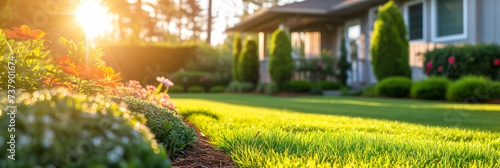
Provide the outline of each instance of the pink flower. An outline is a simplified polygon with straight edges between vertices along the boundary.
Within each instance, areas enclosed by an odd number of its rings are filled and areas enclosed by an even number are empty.
[[[156,87],[151,85],[147,85],[146,88],[149,92],[150,91],[155,92],[157,88]]]
[[[494,62],[495,67],[496,66],[500,65],[500,59],[496,59]]]
[[[317,65],[321,67],[323,64],[322,62],[318,62]]]
[[[449,64],[453,64],[455,60],[454,57],[450,57],[448,60]]]
[[[200,80],[199,78],[200,82],[204,82],[204,78],[200,78]]]
[[[339,67],[338,66],[337,64],[334,64],[334,67],[335,69]]]
[[[443,68],[444,67],[439,66],[441,67],[438,67],[438,72],[442,72]]]
[[[158,77],[156,78],[158,82],[162,83],[169,87],[174,86],[174,83],[172,82],[168,79],[162,76],[163,77]]]
[[[427,69],[431,69],[432,67],[432,63],[430,62],[429,61],[426,65]]]

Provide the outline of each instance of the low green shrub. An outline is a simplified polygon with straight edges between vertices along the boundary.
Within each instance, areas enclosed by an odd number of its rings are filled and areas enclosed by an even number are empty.
[[[491,80],[485,77],[473,76],[465,76],[455,82],[449,86],[446,95],[446,99],[454,101],[483,101],[490,100],[491,98],[496,97],[491,94],[495,92],[493,86],[495,85]]]
[[[238,92],[240,92],[240,93],[253,91],[255,88],[253,83],[249,82],[241,82],[238,88]]]
[[[226,88],[223,86],[215,86],[211,88],[210,88],[209,92],[214,93],[218,93],[225,92]]]
[[[430,77],[428,79],[416,82],[412,85],[411,90],[411,97],[416,98],[423,99],[436,100],[445,99],[446,97],[446,92],[448,87],[451,82],[446,78],[438,77]]]
[[[346,86],[344,88],[343,86],[340,90],[341,93],[339,94],[342,96],[360,96],[362,95],[364,90],[362,89],[358,89],[350,90],[350,88]]]
[[[350,88],[347,86],[343,86],[345,87],[341,87],[340,91],[340,95],[343,96],[348,96],[350,91]]]
[[[180,93],[184,92],[184,87],[179,85],[179,86],[177,85],[173,85],[175,86],[169,87],[168,93]]]
[[[273,82],[274,83],[270,83],[266,85],[265,89],[265,93],[270,95],[274,95],[274,94],[278,93],[278,88],[277,84]]]
[[[192,86],[200,86],[204,88],[204,90],[209,90],[211,87],[216,86],[224,86],[228,85],[232,77],[228,74],[224,74],[216,73],[213,74],[205,72],[191,71],[183,71],[181,72],[177,72],[168,77],[172,80],[172,82],[176,84],[176,86],[183,86],[184,88],[188,88]]]
[[[136,113],[143,114],[147,119],[147,125],[155,135],[157,142],[163,145],[167,149],[167,153],[172,157],[176,156],[181,153],[184,148],[190,146],[196,139],[196,135],[193,129],[183,123],[180,117],[173,112],[147,101],[141,99],[130,97],[120,98],[122,97],[111,97],[111,100],[118,103],[125,103],[128,109]]]
[[[323,95],[323,88],[321,86],[315,85],[311,88],[311,89],[309,93],[312,95]]]
[[[388,77],[379,82],[375,87],[375,91],[378,96],[397,97],[405,97],[409,95],[412,83],[411,79],[410,79],[406,77]]]
[[[495,99],[500,99],[500,82],[493,82],[492,85],[492,98]]]
[[[10,154],[9,150],[14,144],[10,145],[8,137],[14,132],[7,131],[8,126],[11,122],[10,114],[6,113],[0,114],[0,126],[6,130],[0,131],[0,151],[0,167],[22,168],[27,167],[170,167],[170,162],[163,147],[159,147],[148,127],[143,123],[147,121],[143,115],[135,114],[116,104],[101,97],[88,97],[84,95],[68,95],[63,90],[54,91],[35,91],[32,95],[28,94],[18,95],[16,101],[17,111],[15,123],[15,151],[15,160],[8,159]],[[3,95],[0,99],[0,108],[5,109],[12,104]]]
[[[367,85],[363,91],[362,95],[366,97],[376,97],[377,95],[375,89],[375,85],[368,85],[368,87]]]
[[[287,83],[289,90],[290,91],[295,93],[308,92],[309,92],[313,86],[314,84],[312,82],[304,80],[294,80],[296,81],[291,81]]]
[[[199,86],[192,86],[188,88],[188,92],[191,93],[201,93],[205,92],[205,89],[203,87]]]
[[[238,81],[232,81],[226,88],[226,92],[238,92],[238,88],[240,87],[240,82]]]
[[[321,81],[316,84],[316,85],[320,86],[324,90],[341,90],[339,89],[343,86],[342,85],[340,82],[326,81]]]
[[[264,83],[259,83],[257,86],[257,92],[260,93],[264,93],[265,91],[266,84]]]

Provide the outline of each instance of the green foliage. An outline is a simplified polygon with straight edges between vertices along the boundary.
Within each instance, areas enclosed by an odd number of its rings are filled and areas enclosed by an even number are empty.
[[[49,76],[54,69],[54,65],[49,63],[50,59],[47,55],[51,52],[46,50],[43,43],[43,40],[34,40],[22,41],[8,40],[4,33],[3,34],[0,28],[0,76],[0,89],[6,89],[8,85],[13,83],[8,81],[9,74],[15,75],[15,85],[17,88],[21,88],[29,92],[32,92],[38,89],[42,89],[44,84],[43,80],[45,76]],[[15,57],[9,57],[13,55]]]
[[[496,97],[496,95],[491,95],[499,89],[493,87],[497,85],[492,82],[489,78],[478,76],[464,76],[450,85],[447,90],[446,97],[447,100],[458,101],[473,101],[471,102],[489,100],[493,97]]]
[[[188,88],[188,92],[191,93],[201,93],[205,92],[205,89],[203,87],[199,86],[192,86]]]
[[[125,103],[128,109],[135,113],[134,115],[140,114],[144,115],[147,119],[147,125],[155,136],[156,141],[165,147],[168,155],[172,158],[183,152],[182,150],[187,147],[191,146],[192,143],[196,141],[196,135],[193,129],[183,123],[180,117],[175,114],[175,112],[170,111],[166,108],[163,108],[152,103],[141,99],[130,97],[120,98],[122,97],[110,97],[114,102],[121,103]]]
[[[247,82],[232,81],[226,89],[227,92],[236,92],[240,93],[253,91],[255,89],[255,85],[253,83]]]
[[[315,84],[319,86],[324,90],[338,90],[343,86],[340,82],[326,81],[321,81]]]
[[[424,54],[425,59],[424,62],[424,72],[429,75],[433,75],[440,76],[455,80],[463,76],[472,75],[478,75],[487,76],[493,79],[500,80],[499,70],[500,72],[500,65],[495,65],[495,60],[500,59],[500,45],[496,44],[478,44],[476,45],[467,44],[460,46],[450,45],[440,49],[435,49]]]
[[[318,85],[314,85],[310,90],[309,94],[310,93],[312,95],[323,95],[323,89],[322,87]]]
[[[265,88],[265,93],[269,95],[273,95],[278,93],[278,87],[276,83],[270,83],[266,85]]]
[[[185,91],[184,87],[179,85],[175,85],[171,87],[169,87],[168,93],[181,93]]]
[[[312,82],[304,80],[295,80],[287,83],[287,87],[289,90],[290,91],[296,93],[309,92],[314,85]]]
[[[238,64],[240,55],[242,48],[241,39],[239,34],[236,34],[234,38],[233,44],[232,61],[232,80],[242,80],[238,75]]]
[[[324,49],[323,48],[322,53],[320,58],[304,59],[306,58],[302,59],[298,67],[297,66],[297,71],[300,72],[308,73],[309,74],[307,80],[314,82],[316,82],[327,79],[327,77],[334,77],[337,75],[336,72],[336,68],[338,68],[336,64],[336,59],[330,55],[332,55],[332,52]]]
[[[211,88],[210,88],[209,92],[214,93],[218,93],[225,92],[226,88],[227,87],[221,86],[215,86]]]
[[[272,36],[271,45],[270,56],[268,64],[269,68],[269,74],[272,81],[278,85],[279,89],[283,89],[286,83],[291,79],[294,68],[294,63],[291,54],[292,49],[291,44],[289,37],[284,30],[277,29]]]
[[[196,71],[179,71],[169,76],[169,79],[177,86],[183,86],[184,88],[188,88],[191,86],[201,86],[206,90],[207,90],[214,86],[224,86],[230,83],[231,79],[231,76],[227,74],[226,75],[218,73],[211,74],[211,73]]]
[[[368,87],[367,85],[363,91],[363,94],[362,95],[366,97],[376,97],[377,95],[375,89],[375,85],[368,85]]]
[[[202,41],[198,41],[194,43],[197,47],[196,51],[195,56],[190,58],[186,63],[185,68],[186,71],[199,71],[211,73],[219,73],[225,76],[229,76],[231,78],[232,61],[231,56],[231,50],[229,46],[223,44],[221,45],[213,46],[209,43]],[[178,58],[170,58],[173,59],[180,59]]]
[[[492,94],[491,95],[493,99],[500,99],[500,82],[493,82],[491,85],[492,91],[491,89]]]
[[[388,77],[378,83],[375,87],[375,91],[378,96],[397,97],[405,97],[409,95],[412,84],[412,80],[406,77]]]
[[[351,90],[349,87],[345,86],[343,87],[341,87],[340,91],[340,95],[343,96],[360,96],[362,95],[364,90],[362,89],[357,89]]]
[[[398,8],[393,1],[389,1],[384,6],[379,8],[378,18],[375,22],[375,26],[371,42],[371,48],[372,62],[374,73],[378,81],[381,81],[386,78],[393,76],[402,76],[411,78],[411,70],[409,64],[409,43],[406,37],[407,34],[405,24],[402,16]]]
[[[341,54],[340,59],[338,63],[338,67],[340,71],[339,70],[338,78],[343,85],[346,85],[347,83],[348,73],[347,75],[348,70],[350,70],[352,65],[347,61],[347,53],[345,44],[345,40],[341,40],[341,44],[340,49]]]
[[[255,84],[257,84],[259,79],[259,58],[257,52],[257,45],[255,41],[249,38],[245,41],[243,50],[241,51],[239,60],[238,65],[238,74],[241,81],[248,82]]]
[[[411,97],[416,98],[422,99],[437,100],[445,99],[446,94],[448,87],[451,83],[448,79],[439,77],[430,77],[430,78],[420,81],[413,83],[412,87],[411,88]]]
[[[146,120],[143,115],[135,114],[116,104],[101,97],[88,97],[84,95],[68,95],[65,90],[37,91],[31,94],[18,95],[16,100],[17,112],[15,116],[15,144],[15,160],[8,159],[10,145],[7,143],[12,132],[7,131],[8,126],[11,122],[10,114],[6,113],[0,114],[0,124],[6,131],[0,131],[0,149],[4,152],[0,152],[0,166],[5,167],[88,167],[170,167],[170,162],[163,147],[158,147],[153,135],[145,124]],[[6,107],[12,105],[7,98],[0,97],[0,109],[7,109]]]
[[[264,93],[265,91],[266,84],[264,83],[259,83],[257,86],[257,93]]]

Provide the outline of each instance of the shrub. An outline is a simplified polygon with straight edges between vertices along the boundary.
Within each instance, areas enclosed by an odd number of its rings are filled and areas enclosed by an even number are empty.
[[[212,93],[216,93],[225,92],[226,88],[223,86],[215,86],[209,89],[211,90],[208,90]]]
[[[270,56],[268,64],[269,68],[269,74],[272,81],[274,82],[282,89],[287,82],[291,79],[294,68],[294,63],[291,54],[292,49],[290,40],[288,36],[284,30],[277,29],[272,36],[271,43]]]
[[[309,92],[313,86],[314,84],[312,82],[303,80],[294,80],[296,81],[292,81],[288,82],[288,87],[291,92],[299,93],[304,92]]]
[[[121,97],[133,97],[148,101],[171,110],[176,110],[176,106],[170,99],[169,94],[161,91],[163,87],[164,83],[168,86],[172,86],[174,84],[166,78],[162,77],[158,77],[157,80],[162,82],[157,87],[150,85],[143,87],[140,82],[131,80],[124,84],[125,85],[120,85],[112,88],[108,88],[104,93],[105,95]]]
[[[336,61],[335,57],[332,57],[332,52],[325,49],[323,49],[321,53],[321,57],[320,58],[316,58],[306,59],[305,58],[301,59],[299,66],[297,68],[297,72],[301,72],[310,74],[306,76],[306,80],[312,81],[313,82],[317,82],[322,80],[326,80],[329,77],[334,77],[336,76],[335,72],[338,65],[335,65]]]
[[[397,97],[404,97],[408,96],[411,88],[412,83],[411,79],[410,79],[406,77],[389,77],[379,82],[375,87],[375,91],[378,96]]]
[[[244,82],[240,83],[240,84],[238,88],[238,92],[240,92],[240,93],[253,91],[255,88],[253,83],[247,82]]]
[[[226,91],[227,92],[238,92],[238,88],[240,87],[240,82],[238,81],[233,81],[227,86]]]
[[[193,129],[183,123],[180,117],[175,114],[175,112],[169,110],[156,105],[148,101],[142,100],[137,98],[127,97],[123,98],[117,97],[110,97],[115,102],[120,103],[124,103],[128,106],[126,107],[133,112],[143,114],[147,119],[147,125],[150,129],[153,134],[155,134],[155,139],[167,149],[166,151],[170,157],[174,157],[181,153],[184,148],[190,146],[196,139],[196,135]]]
[[[439,49],[435,49],[424,54],[425,59],[424,64],[424,72],[429,75],[435,75],[444,77],[455,80],[463,76],[474,75],[478,75],[487,76],[493,79],[500,80],[500,46],[497,44],[479,44],[475,45],[467,44],[462,46],[456,46],[452,45]]]
[[[180,71],[175,73],[170,77],[175,84],[183,86],[184,88],[188,88],[192,86],[200,86],[204,88],[204,89],[208,89],[212,86],[213,78],[212,74],[206,72],[190,71]]]
[[[188,92],[191,93],[201,93],[205,92],[204,88],[200,86],[192,86],[188,88]]]
[[[241,79],[238,75],[238,65],[240,53],[242,49],[241,39],[239,34],[236,34],[234,38],[233,44],[232,63],[232,80],[241,80]]]
[[[340,50],[341,54],[340,59],[338,63],[339,73],[337,78],[340,80],[341,84],[345,85],[347,84],[347,80],[348,74],[347,75],[348,70],[350,70],[352,65],[347,61],[347,53],[345,44],[345,40],[341,40],[341,45]]]
[[[446,95],[446,99],[454,101],[462,101],[466,100],[471,101],[476,101],[474,100],[481,101],[490,100],[492,97],[492,93],[496,92],[492,89],[495,84],[489,79],[485,77],[471,76],[466,76],[456,81],[449,86]]]
[[[447,89],[450,83],[449,79],[438,77],[430,77],[428,79],[416,82],[412,85],[411,90],[411,97],[423,99],[436,100],[445,99]]]
[[[309,93],[312,95],[323,95],[323,90],[321,86],[315,85],[311,88],[311,89]]]
[[[343,96],[360,96],[362,95],[364,90],[362,89],[358,89],[352,90],[351,91],[349,87],[342,87],[340,91],[341,91],[340,95]]]
[[[84,95],[67,95],[64,90],[54,91],[36,91],[31,95],[25,93],[17,97],[17,108],[15,132],[15,156],[16,160],[8,159],[10,145],[6,143],[10,139],[2,139],[1,137],[9,137],[12,132],[0,131],[0,137],[1,141],[0,146],[0,166],[5,167],[124,167],[170,167],[170,163],[163,147],[159,147],[154,140],[154,136],[147,127],[143,124],[146,120],[143,115],[136,115],[111,102],[100,97],[88,97]],[[0,125],[7,130],[10,120],[8,113],[4,113],[0,118]],[[11,105],[6,99],[0,99],[0,107],[4,108]]]
[[[274,95],[274,94],[278,93],[278,88],[277,84],[273,83],[270,83],[266,85],[265,89],[265,93],[270,95]]]
[[[171,87],[170,87],[168,91],[168,93],[180,93],[184,92],[184,87],[179,85],[175,85]]]
[[[402,76],[411,78],[411,70],[409,64],[409,43],[406,37],[407,32],[403,18],[398,8],[393,1],[389,1],[384,6],[379,8],[378,17],[375,23],[375,27],[371,41],[371,47],[372,63],[375,76],[380,81],[388,77],[395,76]]]
[[[251,39],[247,39],[245,42],[245,48],[241,51],[239,60],[238,65],[238,70],[240,81],[249,82],[254,84],[258,84],[257,83],[259,79],[259,58],[257,52],[257,45],[255,41]]]
[[[375,89],[375,85],[369,85],[363,90],[363,94],[362,95],[366,97],[376,97],[377,95]]]
[[[348,96],[350,91],[350,88],[346,86],[342,87],[341,87],[340,91],[340,95],[343,96]]]
[[[495,99],[500,99],[500,82],[493,82],[492,85],[492,98]]]
[[[325,81],[321,81],[316,84],[316,85],[320,86],[324,90],[340,90],[340,89],[342,86],[343,85],[339,82]]]
[[[257,86],[257,92],[260,93],[264,93],[266,85],[265,83],[259,83]]]

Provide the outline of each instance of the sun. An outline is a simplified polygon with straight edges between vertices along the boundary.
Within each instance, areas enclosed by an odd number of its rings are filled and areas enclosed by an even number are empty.
[[[99,36],[103,36],[105,32],[111,30],[112,27],[107,8],[102,7],[97,1],[93,0],[82,0],[80,5],[76,13],[77,19],[79,23],[82,27],[85,32],[85,35],[89,38],[94,38]]]

